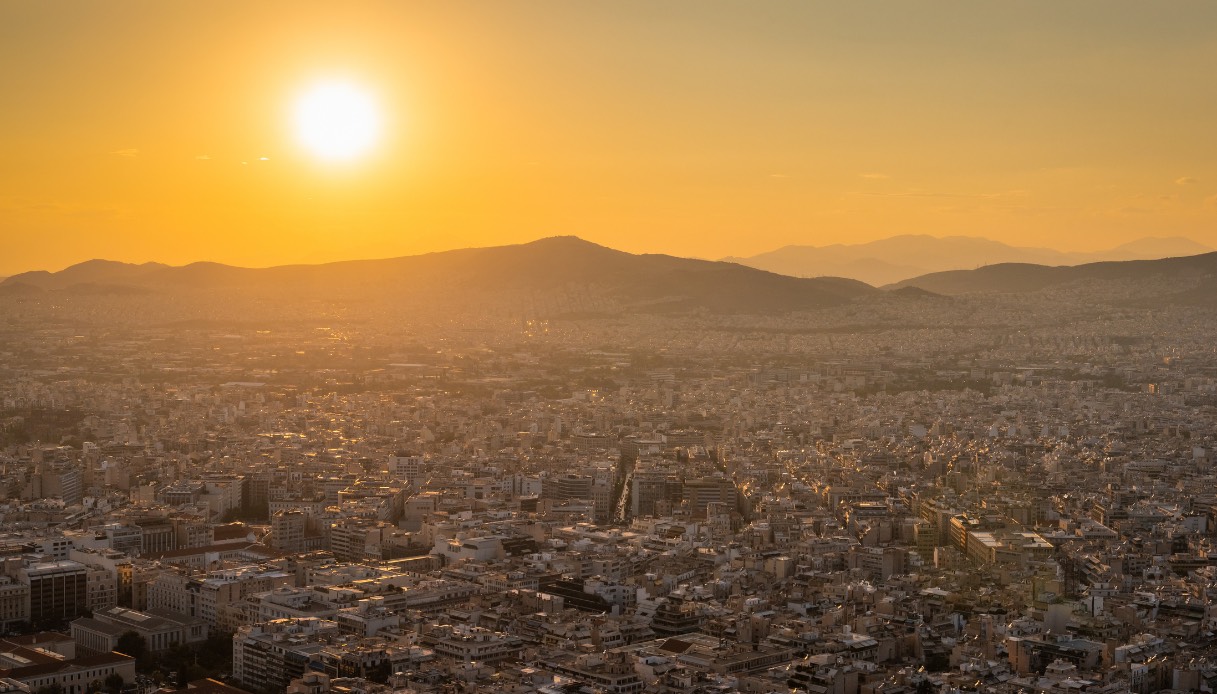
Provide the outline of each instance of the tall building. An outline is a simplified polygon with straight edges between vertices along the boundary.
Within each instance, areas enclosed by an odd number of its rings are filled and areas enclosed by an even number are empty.
[[[113,577],[114,602],[107,605],[89,606],[94,610],[107,606],[119,605],[126,607],[132,607],[133,566],[131,558],[123,553],[107,549],[92,550],[72,549],[69,558],[91,567],[101,567],[110,573]],[[90,590],[90,601],[97,599],[101,592],[95,592],[91,585]]]
[[[243,477],[241,494],[243,507],[246,512],[252,512],[263,511],[268,507],[271,483],[271,474],[264,472],[248,474]]]
[[[382,530],[387,527],[391,527],[379,521],[366,519],[343,519],[334,523],[330,530],[330,549],[338,561],[359,561],[365,559],[368,555],[366,548],[370,546],[380,547],[382,539]]]
[[[28,499],[59,498],[68,506],[80,504],[83,497],[84,483],[83,472],[72,463],[61,461],[53,464],[39,464],[37,471],[29,480],[22,492],[22,498]]]
[[[611,471],[600,470],[591,475],[566,474],[543,480],[542,497],[559,501],[570,501],[579,500],[593,502],[595,521],[600,522],[607,521],[612,509],[612,494],[613,480]]]
[[[65,505],[71,506],[82,502],[84,488],[82,471],[76,467],[66,467],[44,473],[43,478],[43,492],[49,497],[57,497],[62,499]]]
[[[601,470],[594,474],[591,490],[591,499],[594,505],[595,522],[609,522],[613,509],[613,498],[614,478],[612,470]]]
[[[631,479],[630,500],[630,509],[632,517],[637,518],[656,515],[656,502],[663,501],[672,501],[679,502],[681,495],[681,485],[675,474],[662,470],[651,470],[647,471],[636,471]]]
[[[271,517],[271,531],[270,546],[277,551],[294,554],[303,551],[303,547],[306,524],[306,514],[298,509],[287,509],[274,512]]]
[[[88,585],[87,569],[83,564],[70,560],[27,563],[18,570],[17,578],[29,587],[30,621],[35,628],[62,623],[79,617],[87,607]]]
[[[738,493],[732,480],[724,477],[706,477],[697,479],[685,479],[682,488],[682,499],[688,506],[690,512],[694,518],[705,518],[707,514],[707,505],[712,503],[723,504],[729,504],[733,509],[738,507]]]
[[[86,571],[86,608],[91,611],[100,610],[115,607],[117,603],[117,574],[106,567],[94,564],[84,564]]]
[[[389,468],[392,479],[404,481],[417,488],[423,480],[426,472],[425,462],[423,456],[407,455],[400,454],[390,457]]]
[[[593,479],[589,476],[570,474],[565,474],[545,481],[542,493],[543,497],[562,501],[578,499],[583,500],[590,499]]]

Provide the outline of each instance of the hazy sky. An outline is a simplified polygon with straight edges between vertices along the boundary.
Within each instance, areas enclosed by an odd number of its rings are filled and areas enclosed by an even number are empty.
[[[866,241],[902,233],[981,235],[1011,243],[1077,250],[1103,248],[1140,237],[1181,235],[1217,247],[1217,2],[1206,0],[881,1],[445,2],[430,3],[5,0],[0,15],[0,275],[36,268],[55,269],[92,257],[179,264],[204,259],[251,265],[389,256],[573,234],[623,250],[715,257],[752,254],[784,245]],[[382,137],[366,156],[338,164],[313,157],[294,137],[291,106],[312,83],[343,79],[371,93],[381,109]]]

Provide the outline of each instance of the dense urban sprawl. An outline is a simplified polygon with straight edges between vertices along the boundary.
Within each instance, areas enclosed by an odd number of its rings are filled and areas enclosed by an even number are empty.
[[[1053,294],[946,298],[907,297],[786,316],[665,315],[601,317],[569,318],[411,323],[312,315],[180,321],[124,315],[116,298],[53,307],[13,301],[0,306],[0,678],[0,692],[141,691],[188,683],[195,692],[726,692],[839,694],[1213,691],[1217,686],[1217,548],[1217,358],[1211,309],[1097,307],[1059,290]]]

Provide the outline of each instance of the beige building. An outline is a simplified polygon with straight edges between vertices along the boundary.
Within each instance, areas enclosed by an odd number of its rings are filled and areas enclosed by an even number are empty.
[[[117,577],[113,572],[102,566],[91,564],[85,564],[86,576],[86,605],[89,610],[95,611],[117,606]]]
[[[134,632],[143,637],[149,651],[156,652],[163,651],[180,644],[194,644],[206,640],[208,632],[207,625],[200,619],[185,616],[169,610],[159,609],[142,612],[120,607],[97,611],[92,618],[79,618],[71,623],[71,634],[80,651],[90,653],[107,653],[117,649],[119,637],[128,632]]]
[[[153,579],[148,586],[148,608],[163,608],[201,619],[212,628],[224,631],[236,628],[241,622],[241,604],[247,596],[274,590],[279,586],[294,586],[294,576],[283,571],[264,571],[252,567],[212,572],[203,576],[190,576],[181,572],[165,573]]]
[[[15,580],[11,576],[0,575],[0,629],[7,631],[15,629],[29,621],[29,606],[30,602],[29,585]]]
[[[42,633],[0,639],[0,678],[10,678],[28,685],[32,691],[56,687],[64,694],[84,694],[93,682],[103,682],[112,675],[119,675],[127,684],[135,681],[135,658],[117,653],[107,653],[77,657],[74,641],[68,636],[51,632]]]
[[[101,567],[111,574],[114,582],[114,600],[108,603],[98,594],[92,593],[93,588],[90,584],[87,588],[93,596],[89,600],[97,600],[97,605],[90,603],[90,609],[100,609],[116,605],[133,607],[133,568],[131,558],[124,553],[108,549],[71,549],[69,558],[89,567]]]
[[[302,619],[283,619],[239,628],[233,638],[233,678],[243,686],[260,689],[271,688],[285,690],[294,679],[301,678],[310,659],[324,647],[322,637],[327,634],[337,634],[339,629],[337,624],[329,620],[306,618]]]

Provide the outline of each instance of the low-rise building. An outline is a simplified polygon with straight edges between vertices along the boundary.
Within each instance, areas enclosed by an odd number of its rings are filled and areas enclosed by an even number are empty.
[[[0,639],[0,678],[10,678],[26,684],[31,690],[56,689],[64,694],[84,694],[93,683],[102,682],[115,674],[128,683],[135,681],[135,659],[127,655],[111,652],[98,654],[77,656],[73,640],[66,635],[49,632]]]
[[[147,649],[152,652],[164,651],[178,645],[196,644],[207,639],[208,625],[201,619],[185,616],[170,610],[158,608],[143,612],[120,607],[114,607],[94,612],[93,617],[78,618],[71,623],[71,636],[82,652],[104,653],[118,649],[118,639],[125,633],[134,632],[144,639]]]
[[[302,676],[310,659],[324,647],[321,637],[339,631],[338,625],[332,621],[313,618],[275,620],[266,623],[239,627],[233,639],[233,678],[243,686],[260,690],[267,689],[285,690],[292,680]]]

